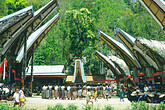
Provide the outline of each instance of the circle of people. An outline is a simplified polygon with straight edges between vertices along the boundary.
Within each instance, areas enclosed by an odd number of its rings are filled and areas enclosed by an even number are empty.
[[[44,85],[42,88],[42,99],[52,99],[54,98],[56,99],[67,100],[65,99],[72,100],[86,98],[86,99],[90,99],[92,98],[96,100],[94,101],[97,101],[96,98],[104,98],[108,100],[108,98],[111,98],[113,91],[112,87],[109,84],[105,85],[97,84],[99,85],[92,86],[88,85],[80,86],[82,85],[67,86],[63,86],[53,85],[55,86],[50,85],[46,86]]]

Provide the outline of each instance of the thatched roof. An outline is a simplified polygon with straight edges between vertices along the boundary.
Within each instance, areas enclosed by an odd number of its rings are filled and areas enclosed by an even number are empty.
[[[53,25],[51,24],[54,24],[55,21],[59,19],[60,14],[58,12],[55,16],[41,27],[34,32],[28,37],[27,44],[27,51],[28,53],[31,48],[32,50],[32,45],[33,47],[35,43],[39,44],[42,40],[43,38],[41,37],[45,36],[46,32],[45,31],[49,32],[47,31],[49,31],[48,28],[50,29]],[[16,56],[16,61],[20,63],[22,61],[23,57],[24,49],[24,44],[19,51],[18,54],[17,58]],[[34,48],[35,50],[37,48],[37,44]],[[30,55],[29,57],[31,57]]]
[[[129,69],[124,60],[121,59],[116,56],[112,55],[108,57],[111,59],[109,60],[111,60],[117,65],[118,65],[119,68],[121,68],[125,75],[128,76],[130,75],[130,73]]]
[[[114,39],[103,32],[101,31],[99,31],[99,36],[103,41],[104,39],[105,43],[107,43],[111,48],[117,52],[117,54],[119,54],[122,59],[126,62],[128,66],[135,66],[137,68],[141,68],[141,66],[137,60],[129,50],[120,42]]]
[[[140,64],[141,65],[144,67],[151,66],[153,65],[143,56],[143,55],[138,52],[134,52],[133,50],[133,47],[135,43],[136,38],[134,38],[134,37],[130,35],[126,32],[119,28],[117,28],[114,33],[114,34],[123,45],[126,45],[124,46],[128,48],[126,49],[128,49],[133,53],[134,53],[134,57],[136,57],[136,58]]]
[[[137,38],[135,42],[134,49],[146,57],[146,59],[152,63],[153,67],[157,69],[158,70],[160,70],[163,66],[164,64],[165,66],[165,42],[153,40],[148,40],[144,38]]]
[[[137,38],[136,42],[139,42],[140,43],[151,50],[156,54],[160,55],[161,57],[165,59],[165,42],[161,41],[152,40],[148,40],[144,38]]]
[[[12,14],[6,16],[2,18],[0,18],[0,33],[1,33],[12,26],[13,25],[22,20],[24,20],[25,17],[32,16],[33,14],[33,7],[31,6],[28,7],[23,9]]]
[[[119,70],[111,60],[106,56],[97,51],[95,51],[94,55],[95,55],[106,64],[107,64],[107,65],[111,70],[114,74],[114,75],[118,75],[116,74],[120,75],[121,73]]]

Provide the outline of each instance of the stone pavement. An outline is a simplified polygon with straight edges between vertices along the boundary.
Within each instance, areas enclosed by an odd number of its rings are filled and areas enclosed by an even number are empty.
[[[77,105],[80,110],[81,110],[82,107],[86,104],[86,100],[85,99],[81,100],[63,100],[47,99],[41,99],[41,96],[34,96],[32,97],[28,97],[26,98],[26,102],[24,103],[26,103],[25,107],[31,109],[29,108],[40,110],[46,110],[48,106],[54,106],[59,103],[60,103],[65,107],[66,107],[70,104],[72,104]],[[95,109],[98,105],[100,109],[103,109],[105,106],[110,104],[113,108],[114,106],[114,110],[126,110],[127,107],[131,104],[129,100],[128,102],[127,98],[124,99],[124,102],[120,102],[120,99],[117,97],[113,97],[107,101],[106,99],[98,99],[98,102],[95,102],[94,100],[94,107]]]

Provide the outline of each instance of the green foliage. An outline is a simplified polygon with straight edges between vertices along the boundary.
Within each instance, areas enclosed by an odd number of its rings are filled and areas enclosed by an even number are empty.
[[[22,108],[18,107],[13,107],[13,104],[4,103],[0,103],[0,110],[24,110]]]
[[[145,101],[140,101],[138,102],[132,102],[131,105],[131,110],[164,110],[165,109],[165,105],[162,101],[160,104],[153,105],[153,104],[146,103]]]
[[[0,18],[6,15],[7,15],[7,11],[5,3],[5,0],[0,0]]]
[[[50,107],[50,106],[46,109],[48,110],[64,110],[63,105],[61,104],[57,104],[53,107]]]
[[[158,105],[158,109],[161,110],[165,110],[165,104],[162,102]]]
[[[78,107],[75,105],[72,104],[68,105],[69,106],[65,109],[68,110],[78,110]]]
[[[92,110],[92,105],[84,105],[82,108],[82,110]]]
[[[75,57],[80,57],[81,59],[82,55],[82,51],[89,46],[94,45],[95,41],[95,36],[92,31],[94,30],[93,20],[92,20],[90,16],[91,14],[92,13],[87,10],[89,9],[83,8],[79,9],[81,10],[75,10],[67,11],[66,14],[66,21],[68,28],[68,35],[71,41],[71,45],[70,49],[71,53],[73,53]]]
[[[28,6],[28,4],[27,0],[6,0],[6,2],[5,2],[8,9],[7,13],[8,11],[8,14],[10,14],[20,10],[21,9],[22,9]]]
[[[108,106],[105,106],[104,110],[113,110],[113,107],[110,105],[106,105]]]

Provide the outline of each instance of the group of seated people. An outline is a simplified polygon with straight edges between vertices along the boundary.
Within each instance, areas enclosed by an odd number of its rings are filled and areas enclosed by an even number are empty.
[[[90,91],[91,93],[91,97],[96,98],[107,98],[112,96],[113,88],[108,84],[104,85],[100,84],[96,85],[76,85],[78,86],[74,85],[72,86],[56,85],[52,86],[52,85],[45,86],[45,84],[42,88],[42,98],[45,99],[54,99],[52,98],[57,99],[66,100],[66,99],[70,100],[74,100],[78,98],[79,99],[85,98],[87,95],[87,91]]]
[[[139,86],[133,87],[130,85],[129,84],[127,92],[128,100],[133,101],[145,101],[149,103],[156,103],[165,102],[165,94],[161,93],[159,90],[158,91],[154,85],[148,85],[150,86],[145,85],[141,85]]]

